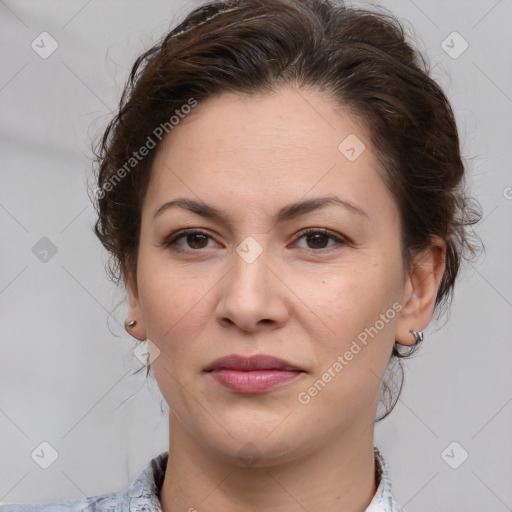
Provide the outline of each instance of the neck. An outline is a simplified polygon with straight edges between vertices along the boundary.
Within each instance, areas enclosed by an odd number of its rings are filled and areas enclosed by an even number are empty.
[[[370,503],[376,491],[374,450],[373,445],[373,422],[363,431],[354,429],[354,436],[344,432],[342,438],[333,438],[321,447],[284,462],[270,462],[259,467],[244,467],[219,455],[197,441],[171,411],[170,418],[170,433],[169,456],[163,485],[160,494],[162,512],[193,511],[207,510],[211,512],[295,512],[307,510],[321,510],[325,512],[363,512]]]

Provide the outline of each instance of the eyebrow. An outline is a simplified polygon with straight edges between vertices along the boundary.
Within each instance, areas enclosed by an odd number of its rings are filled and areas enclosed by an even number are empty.
[[[322,208],[335,205],[340,206],[355,214],[369,218],[366,212],[354,203],[336,196],[328,196],[301,201],[289,204],[280,209],[275,217],[278,223],[292,219]],[[230,217],[217,208],[202,202],[186,198],[178,198],[162,204],[155,213],[153,218],[157,217],[167,210],[173,207],[178,207],[187,210],[204,217],[226,223],[230,223]]]

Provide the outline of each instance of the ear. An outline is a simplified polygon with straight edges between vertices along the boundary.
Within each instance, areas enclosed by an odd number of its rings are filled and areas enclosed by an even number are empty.
[[[409,331],[423,331],[429,323],[433,313],[437,294],[445,268],[446,252],[446,243],[438,236],[431,238],[431,243],[428,248],[415,256],[412,268],[406,277],[402,302],[403,308],[400,312],[395,333],[395,339],[397,343],[409,346],[414,345],[416,341],[414,335]]]
[[[123,270],[123,275],[125,280],[129,306],[127,318],[127,323],[135,319],[136,323],[133,327],[126,326],[126,329],[129,334],[140,341],[146,340],[147,336],[144,323],[139,299],[137,277],[135,273]]]

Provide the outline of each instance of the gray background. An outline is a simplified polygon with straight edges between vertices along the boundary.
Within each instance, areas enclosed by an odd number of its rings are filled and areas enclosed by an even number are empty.
[[[1,240],[0,281],[0,501],[7,503],[58,500],[124,490],[149,460],[168,448],[167,408],[155,383],[145,384],[144,373],[130,375],[141,365],[132,352],[136,344],[121,327],[126,313],[122,292],[107,281],[103,267],[107,256],[90,229],[95,218],[85,187],[91,168],[90,139],[99,136],[116,104],[133,59],[198,4],[184,1],[0,1],[0,109],[1,159],[0,218]],[[429,1],[398,0],[381,2],[413,29],[418,46],[430,56],[435,77],[447,92],[455,111],[473,192],[483,206],[485,219],[477,229],[487,248],[486,255],[465,269],[457,288],[448,323],[430,323],[422,350],[407,364],[405,389],[394,413],[376,427],[376,442],[390,465],[394,496],[407,512],[432,511],[498,512],[512,510],[512,393],[510,365],[512,358],[512,229],[512,174],[509,166],[512,139],[512,59],[512,1]],[[51,56],[43,60],[30,46],[42,31],[50,33],[60,46]],[[40,468],[30,455],[45,440],[58,451],[58,459],[47,469]],[[440,45],[455,30],[470,44],[467,50],[454,59]],[[32,249],[43,236],[49,238],[58,251],[41,262]],[[470,456],[455,470],[451,466],[461,462],[465,450]],[[460,39],[451,46],[460,50]]]

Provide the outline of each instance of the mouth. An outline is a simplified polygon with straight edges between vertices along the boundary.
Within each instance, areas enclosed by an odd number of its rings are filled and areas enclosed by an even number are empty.
[[[232,370],[243,371],[273,370],[288,371],[304,371],[303,369],[285,360],[268,355],[260,354],[249,356],[245,356],[234,354],[233,354],[216,359],[206,367],[204,371],[208,372],[226,369]]]
[[[249,394],[256,394],[272,390],[295,380],[306,371],[301,368],[285,360],[266,355],[256,355],[248,357],[234,354],[217,359],[203,370],[210,374],[213,380],[225,388],[238,393]]]

